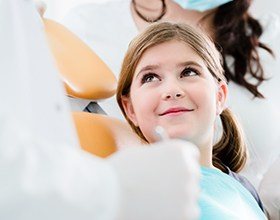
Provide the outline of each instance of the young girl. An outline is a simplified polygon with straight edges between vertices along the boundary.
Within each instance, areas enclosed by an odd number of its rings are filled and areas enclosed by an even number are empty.
[[[107,0],[105,1],[89,1],[71,9],[63,19],[63,23],[91,47],[118,77],[119,77],[120,67],[128,44],[137,34],[150,25],[143,17],[148,18],[151,22],[160,19],[160,21],[178,22],[201,27],[208,32],[222,49],[224,67],[230,93],[227,99],[228,105],[238,117],[246,134],[247,146],[250,153],[250,158],[247,162],[242,172],[257,188],[264,174],[280,153],[278,126],[280,122],[280,116],[278,112],[280,108],[279,89],[280,79],[279,68],[280,46],[278,39],[280,26],[277,21],[280,15],[280,5],[275,4],[275,0],[262,1],[244,0],[217,0],[213,1],[202,0]],[[100,106],[108,115],[123,119],[120,111],[113,97],[99,103]],[[90,101],[71,99],[82,111]],[[271,51],[269,47],[274,49],[276,60],[270,55]],[[255,129],[263,126],[267,129]],[[279,14],[272,13],[273,11]]]
[[[117,92],[117,101],[124,115],[135,132],[147,143],[153,143],[159,141],[154,129],[160,125],[166,132],[170,138],[176,138],[188,140],[196,145],[200,152],[200,160],[202,177],[201,182],[201,193],[199,201],[201,212],[201,219],[266,219],[261,202],[255,190],[246,179],[235,173],[242,169],[247,159],[247,153],[240,130],[230,110],[225,107],[228,91],[223,69],[221,63],[221,57],[211,40],[199,32],[186,25],[166,23],[160,23],[151,26],[131,42],[123,62]],[[217,117],[221,117],[223,128],[223,135],[217,144],[213,145],[215,122]]]

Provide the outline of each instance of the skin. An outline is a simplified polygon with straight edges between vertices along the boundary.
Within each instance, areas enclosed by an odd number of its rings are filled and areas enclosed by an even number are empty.
[[[213,13],[211,13],[217,9],[214,9],[202,12],[193,10],[185,9],[181,7],[175,2],[172,0],[165,0],[167,10],[161,21],[167,21],[179,23],[184,23],[196,27],[198,26],[206,31],[210,35],[214,36],[212,32],[212,26],[211,28],[213,17]],[[135,0],[138,7],[137,7],[141,14],[147,17],[151,18],[155,18],[161,13],[162,5],[161,0]],[[140,32],[150,25],[150,24],[138,17],[131,3],[131,10],[132,16],[137,27]],[[210,15],[211,16],[205,16]]]
[[[134,124],[139,127],[150,144],[158,140],[154,130],[157,125],[162,126],[170,138],[183,138],[197,145],[201,154],[201,164],[208,167],[213,167],[212,162],[212,147],[215,119],[222,112],[226,98],[227,92],[227,85],[222,82],[218,83],[208,70],[202,58],[197,54],[184,42],[174,40],[157,45],[146,50],[142,56],[136,68],[131,86],[131,90],[130,97],[123,97],[123,105],[127,115]]]

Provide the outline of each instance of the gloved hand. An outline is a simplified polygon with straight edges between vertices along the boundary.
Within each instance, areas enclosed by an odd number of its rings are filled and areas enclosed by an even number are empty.
[[[264,204],[266,209],[269,213],[270,219],[275,220],[279,220],[280,218],[280,157],[278,157],[278,158],[271,166],[265,174],[260,184],[259,189],[260,196]]]
[[[186,141],[180,140],[168,140],[152,144],[146,147],[136,148],[128,148],[123,151],[120,151],[112,155],[108,160],[115,169],[119,177],[121,189],[121,208],[119,220],[168,220],[197,219],[199,215],[199,211],[197,202],[199,193],[199,183],[200,169],[198,161],[198,150],[194,145]]]

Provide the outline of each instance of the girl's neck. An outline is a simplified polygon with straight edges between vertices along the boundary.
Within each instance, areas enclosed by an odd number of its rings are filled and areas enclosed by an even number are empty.
[[[207,148],[202,148],[204,149],[199,149],[200,153],[200,165],[205,167],[214,168],[212,161],[212,147],[211,149]]]
[[[213,144],[212,146],[213,140],[213,138],[211,134],[208,135],[210,136],[205,136],[205,140],[198,143],[193,143],[197,146],[200,153],[200,157],[199,159],[200,165],[205,167],[214,168],[212,160],[213,153],[212,155],[213,148]]]

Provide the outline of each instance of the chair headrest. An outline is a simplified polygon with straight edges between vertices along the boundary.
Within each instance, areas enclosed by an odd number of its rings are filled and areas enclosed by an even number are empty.
[[[72,97],[95,100],[107,98],[113,96],[116,90],[117,81],[114,75],[105,63],[81,40],[64,26],[54,21],[43,18],[45,29],[51,50],[53,54],[62,78],[65,84],[68,95]]]

